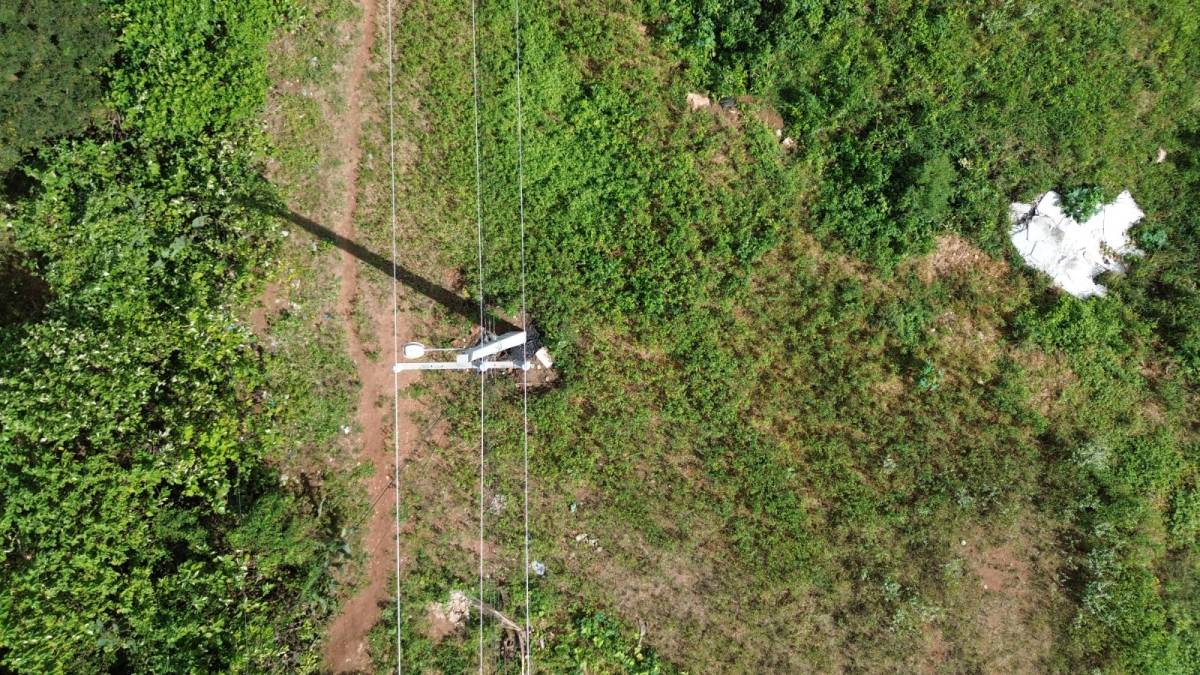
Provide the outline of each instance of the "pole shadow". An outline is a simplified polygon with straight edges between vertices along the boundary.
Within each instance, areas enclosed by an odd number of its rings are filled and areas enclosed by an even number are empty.
[[[440,285],[428,280],[347,238],[342,236],[309,218],[282,207],[252,202],[248,205],[259,211],[288,221],[305,230],[315,237],[330,243],[389,276],[393,276],[398,282],[437,303],[452,313],[459,315],[474,323],[479,321],[479,309],[477,304]],[[519,327],[490,311],[485,310],[484,319],[495,332],[499,333],[522,330]]]

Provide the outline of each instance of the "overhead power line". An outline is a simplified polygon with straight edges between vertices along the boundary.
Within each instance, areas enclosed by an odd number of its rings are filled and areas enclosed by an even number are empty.
[[[514,20],[517,152],[518,196],[520,239],[520,282],[522,331],[528,333],[528,314],[526,298],[526,259],[524,181],[523,119],[521,74],[522,68],[521,35],[520,0],[514,0]],[[524,590],[524,625],[525,637],[523,644],[526,651],[523,666],[527,672],[532,672],[532,647],[530,615],[530,563],[529,494],[529,431],[528,408],[528,368],[522,370],[522,414],[523,418],[522,437],[523,461],[523,519],[524,523],[523,544]],[[522,363],[529,363],[527,340],[522,346]]]
[[[479,101],[480,97],[478,55],[477,0],[471,0],[472,78],[474,122],[474,157],[476,192],[476,211],[478,266],[480,339],[483,343],[485,324],[482,219],[482,192]],[[480,432],[479,460],[479,598],[482,604],[484,597],[484,488],[485,466],[484,438],[485,412],[484,405],[486,370],[480,367],[479,376],[479,410]],[[484,616],[480,611],[478,645],[480,674],[484,672]]]
[[[523,559],[524,565],[524,626],[522,630],[510,621],[504,627],[519,632],[523,672],[532,672],[531,625],[529,493],[529,436],[528,371],[532,368],[551,368],[552,360],[528,321],[526,273],[527,261],[524,185],[524,150],[523,127],[521,25],[519,0],[514,0],[516,116],[518,218],[520,242],[520,284],[521,328],[497,336],[488,324],[486,311],[483,234],[479,43],[478,38],[478,0],[471,0],[471,67],[473,110],[476,240],[477,247],[479,340],[474,346],[463,349],[429,347],[418,342],[405,343],[402,351],[405,361],[400,361],[401,350],[394,352],[393,371],[397,377],[400,372],[414,370],[477,370],[479,374],[479,462],[478,507],[479,514],[478,595],[480,606],[484,607],[485,597],[486,378],[488,370],[521,370],[522,404]],[[478,627],[478,654],[480,673],[484,672],[485,635],[484,630],[484,612],[480,611]],[[392,173],[393,265],[396,256],[395,225],[396,206],[393,139]],[[391,76],[392,65],[389,60],[389,127],[394,138],[394,109]],[[421,360],[430,352],[454,352],[455,359]],[[399,585],[397,581],[397,655],[400,656],[399,611]],[[390,18],[391,4],[389,0],[389,59],[393,58]],[[397,514],[397,551],[399,547],[399,518]],[[395,312],[395,277],[393,273],[393,303]],[[398,390],[397,386],[396,420],[398,430]],[[398,472],[399,456],[397,444],[396,458]],[[397,556],[397,578],[399,574],[399,560]]]
[[[397,198],[395,158],[394,69],[394,35],[393,0],[387,0],[387,11],[386,30],[388,45],[388,110],[390,201],[392,280],[392,320],[393,361],[399,361],[398,333],[397,246],[396,240],[397,220]],[[401,509],[400,492],[399,373],[393,371],[393,434],[394,466],[393,470],[395,546],[396,645],[397,673],[403,672],[401,589],[401,556],[400,535]]]

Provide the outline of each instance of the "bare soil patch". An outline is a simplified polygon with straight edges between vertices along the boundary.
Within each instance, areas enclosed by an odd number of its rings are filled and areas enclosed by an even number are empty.
[[[1061,558],[1052,529],[1029,518],[1024,518],[999,536],[992,532],[980,532],[969,540],[962,552],[969,576],[964,590],[968,595],[977,594],[978,601],[972,618],[974,638],[965,650],[973,653],[978,663],[986,672],[1031,673],[1041,672],[1053,646],[1053,630],[1045,618],[1054,614],[1053,607],[1061,598],[1054,575]]]
[[[270,318],[279,312],[282,306],[287,302],[285,298],[281,297],[282,285],[276,282],[269,282],[258,299],[258,303],[251,312],[249,320],[251,328],[255,335],[261,338],[267,336]]]
[[[366,584],[345,602],[331,624],[326,653],[328,664],[334,672],[356,672],[366,670],[370,663],[366,649],[366,634],[377,619],[387,577],[381,554],[391,549],[385,520],[379,516],[387,512],[377,507],[368,517],[367,531],[362,543],[366,553]],[[343,251],[339,273],[341,283],[336,313],[346,321],[349,353],[354,362],[361,387],[355,417],[362,459],[372,463],[376,470],[366,481],[367,494],[372,497],[382,492],[392,480],[387,464],[383,461],[385,433],[382,418],[375,405],[384,382],[366,354],[352,318],[357,292],[357,260],[348,252]],[[335,151],[341,168],[339,179],[344,189],[343,200],[335,216],[335,230],[351,241],[355,236],[354,216],[357,204],[357,174],[361,156],[360,141],[362,126],[362,84],[370,57],[375,32],[376,0],[364,0],[357,44],[344,84],[346,111],[335,123]]]

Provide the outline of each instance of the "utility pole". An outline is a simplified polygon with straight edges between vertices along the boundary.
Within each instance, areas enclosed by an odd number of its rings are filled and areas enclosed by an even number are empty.
[[[532,368],[549,368],[553,364],[546,349],[540,344],[534,331],[532,340],[526,331],[512,331],[490,339],[482,339],[478,345],[464,349],[446,348],[430,348],[419,342],[409,342],[403,346],[403,355],[407,362],[398,362],[393,365],[393,372],[421,370],[475,370],[481,372],[492,370],[528,370]],[[453,360],[422,360],[429,352],[451,352],[456,355]],[[490,358],[506,354],[507,358],[495,361]]]

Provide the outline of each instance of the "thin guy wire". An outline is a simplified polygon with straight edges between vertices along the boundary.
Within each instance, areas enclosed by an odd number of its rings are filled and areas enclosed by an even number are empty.
[[[523,125],[521,66],[520,0],[514,0],[514,23],[516,62],[516,85],[518,194],[520,235],[520,271],[522,330],[527,336],[528,324],[528,314],[526,300],[526,253],[525,230]],[[529,501],[529,433],[528,410],[528,336],[522,346],[523,458],[524,526],[523,553],[524,562],[525,626],[525,653],[524,666],[527,673],[532,673],[530,605],[530,554]]]
[[[481,162],[480,132],[478,47],[477,28],[477,0],[471,0],[472,68],[474,119],[477,239],[479,286],[479,312],[480,342],[484,340],[484,293],[482,218]],[[480,370],[480,441],[479,458],[480,466],[479,489],[479,600],[482,609],[484,589],[484,478],[485,468],[484,445],[484,399],[486,371]],[[484,668],[484,640],[483,613],[481,609],[479,616],[479,670],[482,675]]]
[[[388,78],[389,171],[391,199],[391,234],[393,333],[393,363],[399,362],[398,339],[397,250],[397,201],[395,159],[394,70],[393,1],[387,0]],[[393,371],[393,419],[394,471],[393,476],[394,498],[396,627],[397,674],[402,673],[401,600],[401,579],[400,514],[401,510],[400,495],[399,382],[399,374]]]

